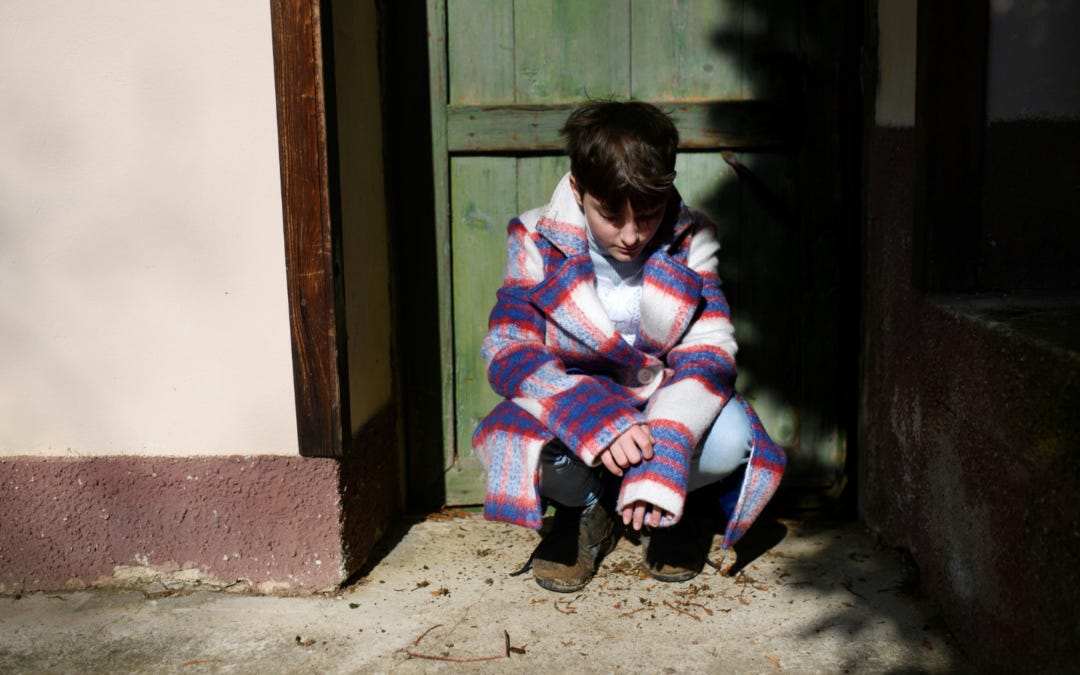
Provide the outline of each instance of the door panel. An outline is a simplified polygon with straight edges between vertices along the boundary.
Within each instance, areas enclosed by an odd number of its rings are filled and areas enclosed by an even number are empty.
[[[452,243],[454,352],[455,356],[455,430],[458,441],[458,455],[448,457],[447,496],[450,503],[468,503],[476,500],[476,494],[482,494],[483,482],[482,471],[469,442],[473,430],[485,414],[500,401],[487,383],[485,363],[479,357],[488,316],[504,272],[504,248],[507,214],[516,208],[516,160],[511,157],[460,157],[451,159]]]

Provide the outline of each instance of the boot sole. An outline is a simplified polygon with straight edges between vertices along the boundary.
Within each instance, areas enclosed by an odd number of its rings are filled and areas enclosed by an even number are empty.
[[[578,591],[584,588],[592,577],[583,582],[574,584],[569,584],[561,583],[556,580],[539,577],[534,575],[534,579],[538,585],[547,590],[560,593],[570,593]]]
[[[678,573],[666,574],[655,571],[646,566],[646,570],[651,577],[656,580],[668,583],[675,583],[689,581],[698,575],[701,571],[687,570]]]

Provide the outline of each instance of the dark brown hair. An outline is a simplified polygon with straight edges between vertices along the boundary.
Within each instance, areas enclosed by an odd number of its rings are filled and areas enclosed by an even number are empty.
[[[588,193],[605,205],[620,207],[628,198],[635,209],[667,199],[673,189],[678,141],[678,132],[671,118],[653,105],[642,102],[593,101],[580,106],[571,113],[560,132],[566,140],[566,149],[571,161],[571,171],[582,194]]]

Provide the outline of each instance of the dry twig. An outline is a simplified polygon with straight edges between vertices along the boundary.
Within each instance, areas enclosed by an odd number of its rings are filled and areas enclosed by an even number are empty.
[[[420,635],[416,639],[413,644],[414,647],[419,645],[420,641],[436,628],[440,627],[443,624],[436,624],[429,628]]]
[[[662,602],[665,606],[673,610],[679,614],[685,615],[690,617],[697,621],[701,621],[700,617],[692,613],[683,610],[670,603],[669,601],[665,600]]]
[[[619,614],[619,618],[628,617],[642,611],[652,610],[655,607],[651,606],[643,606],[645,607],[640,607],[634,610],[629,611]]]
[[[488,656],[460,658],[433,654],[427,654],[406,649],[405,654],[410,658],[414,658],[456,663],[472,663],[509,658],[512,653],[526,654],[525,646],[517,647],[511,646],[509,634],[504,629],[504,653]],[[417,647],[422,640],[432,631],[443,624],[436,624],[428,629],[414,640],[413,647]]]
[[[712,616],[713,612],[710,608],[700,603],[692,602],[685,600],[680,601],[675,601],[679,604],[685,607],[692,606],[696,607],[700,607],[707,615]]]

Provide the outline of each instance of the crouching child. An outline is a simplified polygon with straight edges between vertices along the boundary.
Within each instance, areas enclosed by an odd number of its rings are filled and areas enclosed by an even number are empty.
[[[678,133],[669,116],[645,102],[591,102],[572,112],[562,130],[572,168],[555,187],[549,203],[514,218],[508,226],[506,275],[490,318],[483,349],[492,388],[505,399],[477,427],[472,446],[488,470],[484,517],[539,529],[546,506],[554,506],[553,526],[532,555],[533,578],[549,591],[572,592],[582,588],[617,541],[621,526],[645,531],[642,546],[646,571],[660,581],[685,581],[701,571],[711,540],[700,537],[701,523],[722,519],[726,549],[740,538],[775,492],[785,467],[785,454],[768,436],[749,403],[734,391],[736,342],[718,271],[715,225],[683,203],[674,185]]]

